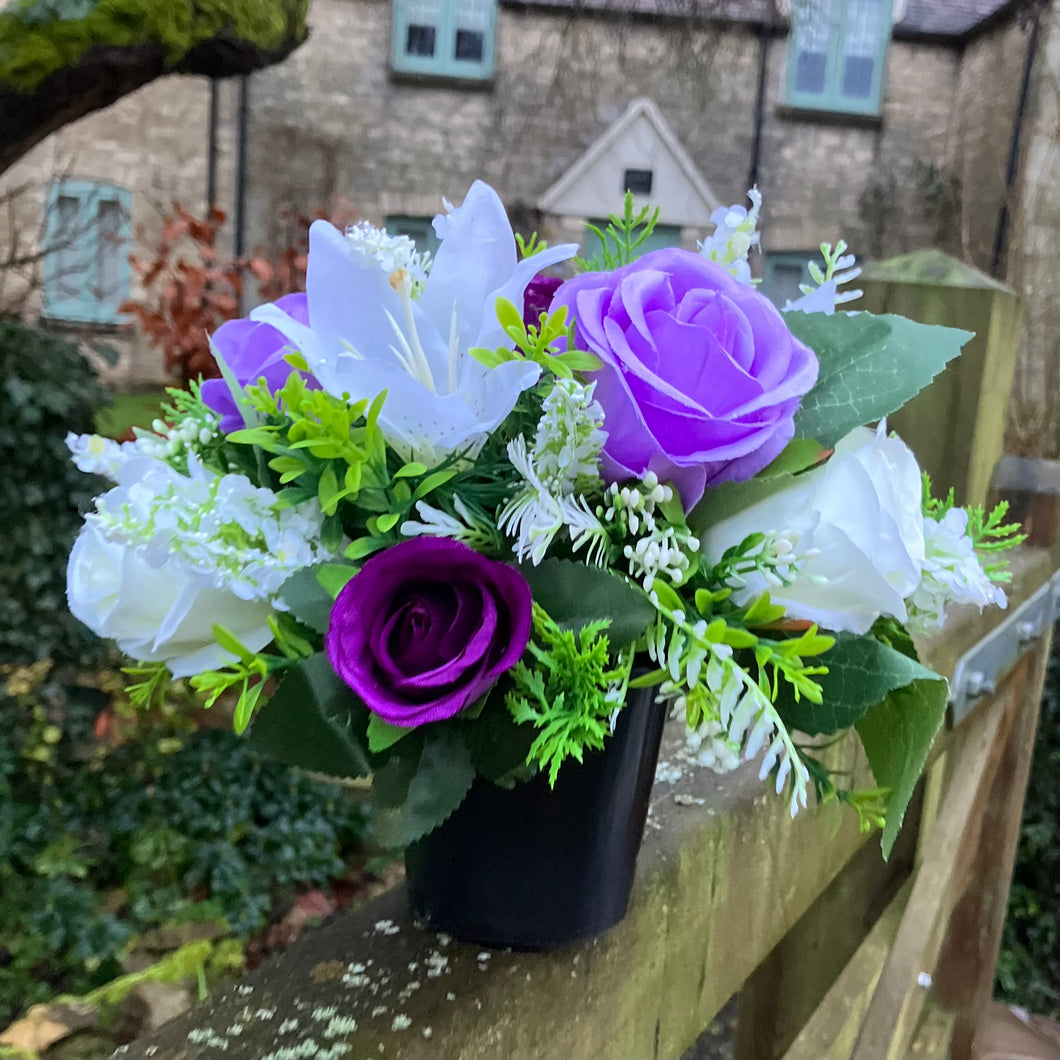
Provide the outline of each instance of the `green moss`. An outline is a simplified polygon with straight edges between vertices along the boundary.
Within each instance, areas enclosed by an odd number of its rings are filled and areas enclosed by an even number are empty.
[[[1005,285],[984,273],[937,249],[928,249],[904,254],[879,262],[869,263],[863,267],[861,281],[934,285],[938,286],[997,289],[1008,290]]]
[[[167,66],[175,68],[194,46],[223,34],[252,44],[265,51],[280,49],[291,36],[304,37],[309,0],[84,0],[21,0],[0,12],[0,85],[28,94],[59,69],[74,65],[96,45],[129,47],[159,43],[165,51]]]

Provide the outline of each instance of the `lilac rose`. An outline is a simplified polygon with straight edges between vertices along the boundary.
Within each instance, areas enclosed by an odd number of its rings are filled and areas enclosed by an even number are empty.
[[[249,319],[225,321],[212,336],[213,343],[241,386],[257,383],[263,376],[270,391],[275,392],[285,385],[293,368],[284,358],[291,345],[289,340],[272,326]],[[226,434],[243,428],[245,424],[225,379],[212,379],[203,382],[201,392],[204,403],[221,415],[220,428]],[[275,304],[299,323],[308,325],[307,295],[302,292],[282,296]]]
[[[610,482],[639,477],[650,471],[675,484],[687,512],[699,501],[706,487],[750,478],[770,463],[793,437],[795,411],[818,377],[816,355],[789,332],[780,313],[766,298],[702,256],[679,249],[661,249],[611,272],[583,274],[565,283],[554,298],[553,309],[565,304],[576,319],[578,347],[598,354],[605,366],[593,376],[608,435],[603,452],[603,471]]]
[[[532,598],[528,583],[514,567],[483,556],[462,543],[448,539],[421,537],[405,541],[374,556],[341,590],[332,609],[325,646],[334,671],[380,717],[394,726],[409,727],[450,718],[472,703],[523,656],[531,631]]]

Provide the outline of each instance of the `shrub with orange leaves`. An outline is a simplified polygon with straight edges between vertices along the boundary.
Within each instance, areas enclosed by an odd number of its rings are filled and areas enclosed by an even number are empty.
[[[255,294],[263,301],[271,301],[287,293],[304,290],[308,248],[308,226],[314,218],[330,217],[339,225],[356,215],[344,204],[330,211],[316,210],[313,219],[293,212],[283,215],[286,245],[269,257],[259,249],[248,258],[224,259],[218,248],[219,236],[226,219],[225,212],[214,206],[200,219],[178,202],[174,202],[172,213],[164,217],[160,243],[150,261],[134,256],[130,259],[144,290],[143,298],[127,300],[120,309],[135,316],[147,340],[163,352],[165,368],[186,386],[193,379],[217,377],[219,372],[209,347],[209,337],[221,324],[240,315],[242,294],[249,274],[257,284]]]

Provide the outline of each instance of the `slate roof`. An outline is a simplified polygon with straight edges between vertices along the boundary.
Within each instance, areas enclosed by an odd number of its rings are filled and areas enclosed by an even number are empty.
[[[778,13],[776,0],[505,0],[511,7],[577,9],[603,14],[672,17],[697,16],[705,19],[781,26],[786,22]],[[895,35],[908,38],[965,39],[992,22],[994,18],[1018,7],[1027,0],[908,0],[905,15],[894,27]]]
[[[1004,9],[1019,6],[1006,0],[909,0],[905,16],[896,26],[896,30],[921,35],[962,37],[970,34],[979,26]]]

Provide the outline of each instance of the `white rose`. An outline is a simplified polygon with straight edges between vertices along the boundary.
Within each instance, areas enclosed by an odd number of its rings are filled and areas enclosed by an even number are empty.
[[[225,626],[252,651],[258,651],[273,639],[267,621],[274,609],[266,602],[241,600],[228,590],[213,588],[207,576],[189,571],[175,559],[154,567],[140,549],[108,541],[93,523],[87,522],[75,543],[68,564],[67,595],[71,613],[100,637],[114,639],[122,651],[141,662],[164,661],[175,677],[189,676],[230,663],[235,657],[218,646],[211,631],[214,624]]]
[[[925,551],[921,502],[921,474],[912,452],[897,437],[887,437],[883,423],[876,432],[860,427],[844,438],[824,466],[799,476],[791,485],[710,528],[703,537],[704,556],[712,562],[754,532],[775,535],[773,549],[789,566],[787,585],[775,585],[757,571],[745,576],[746,585],[733,593],[740,604],[765,591],[794,618],[812,621],[829,630],[865,633],[881,614],[907,620],[905,600],[919,586]]]

